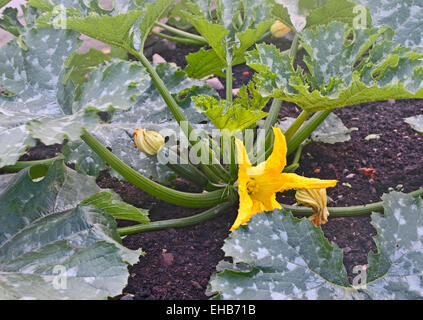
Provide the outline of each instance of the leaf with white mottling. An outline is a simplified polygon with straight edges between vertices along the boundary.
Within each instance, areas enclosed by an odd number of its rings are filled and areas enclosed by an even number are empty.
[[[228,257],[232,257],[234,263],[222,262],[218,265],[218,272],[211,277],[207,294],[217,294],[224,299],[308,299],[313,300],[320,299],[423,299],[423,240],[423,207],[422,200],[402,193],[394,192],[383,196],[384,206],[384,214],[372,213],[372,223],[378,232],[374,239],[378,248],[378,253],[370,251],[368,257],[368,266],[362,275],[363,283],[358,282],[353,286],[349,284],[343,262],[342,250],[335,244],[330,244],[320,228],[315,227],[312,222],[305,218],[301,219],[294,218],[291,213],[279,210],[268,213],[261,213],[254,215],[246,227],[237,228],[225,242],[223,249]]]
[[[353,131],[358,130],[358,128],[347,128],[339,117],[333,113],[331,113],[312,133],[310,137],[312,141],[314,141],[332,144],[337,143],[348,141],[351,139],[350,133]],[[295,118],[286,117],[279,122],[279,127],[285,132],[289,127],[295,120]]]
[[[27,148],[35,145],[35,141],[25,123],[33,120],[42,121],[48,119],[67,117],[65,107],[57,101],[61,100],[60,93],[65,92],[60,78],[63,71],[63,63],[72,52],[77,49],[80,42],[77,38],[77,34],[69,31],[59,31],[52,29],[35,30],[31,29],[24,34],[24,40],[28,49],[22,50],[15,39],[0,49],[0,59],[5,62],[0,65],[0,87],[12,93],[10,97],[0,95],[0,141],[2,145],[0,156],[0,167],[7,165],[14,164]],[[84,119],[83,113],[78,119]],[[75,121],[74,131],[77,126]],[[67,132],[63,131],[62,136]]]
[[[423,18],[423,0],[406,0],[402,1],[380,0],[355,0],[355,2],[359,3],[369,8],[373,26],[379,26],[386,25],[392,28],[394,32],[393,40],[405,46],[412,47],[423,47],[423,27],[421,22]]]
[[[320,26],[312,30],[305,30],[302,34],[301,44],[308,53],[304,60],[310,73],[306,72],[299,67],[294,68],[292,60],[286,52],[282,53],[272,45],[258,45],[256,50],[251,52],[246,63],[259,72],[255,77],[260,92],[264,95],[294,102],[305,110],[311,112],[367,102],[391,99],[423,98],[423,56],[422,52],[402,47],[395,43],[383,41],[381,35],[385,29],[374,30],[364,29],[354,30],[355,36],[353,40],[347,39],[350,30],[346,24],[334,22],[326,26]]]
[[[27,122],[34,119],[34,115],[25,115],[22,113],[0,111],[0,144],[2,147],[0,155],[0,167],[14,164],[25,151],[30,147],[35,146],[36,142],[34,138],[32,138],[26,127]]]
[[[416,115],[418,116],[409,117],[404,119],[406,123],[407,123],[415,130],[423,134],[423,115]]]
[[[0,207],[2,214],[0,218],[0,299],[104,299],[110,296],[120,294],[127,281],[128,276],[127,263],[132,264],[138,261],[141,251],[129,250],[122,245],[116,229],[116,223],[113,217],[96,207],[80,204],[86,197],[100,191],[94,180],[79,174],[65,166],[62,161],[57,161],[49,169],[45,177],[40,182],[32,182],[26,169],[15,175],[1,176],[0,181],[6,178],[9,188],[0,188]],[[59,272],[63,272],[66,282],[55,283]],[[57,285],[66,285],[65,289]]]
[[[372,224],[378,232],[374,239],[378,249],[378,253],[369,252],[367,274],[367,286],[366,291],[375,299],[391,299],[395,300],[404,299],[422,299],[423,295],[423,206],[421,198],[416,198],[397,192],[383,195],[384,206],[385,210],[383,216],[376,213],[371,214]]]
[[[57,92],[62,86],[61,79],[64,69],[63,64],[70,54],[77,50],[81,42],[78,38],[78,34],[71,31],[56,30],[52,28],[46,28],[44,29],[30,29],[24,35],[24,40],[29,50],[22,50],[19,46],[16,40],[10,42],[0,49],[0,59],[2,63],[0,66],[0,86],[14,93],[15,97],[7,98],[0,95],[0,108],[5,108],[9,110],[30,113],[34,113],[51,114],[56,115],[65,113],[62,108],[57,102]]]
[[[139,95],[132,103],[131,107],[126,110],[114,110],[111,114],[111,120],[107,123],[101,124],[89,130],[101,143],[110,148],[113,153],[123,161],[146,177],[152,177],[163,183],[167,183],[176,177],[175,173],[164,164],[160,164],[156,156],[150,156],[143,153],[134,147],[132,135],[136,128],[143,128],[165,134],[170,133],[177,136],[181,133],[179,127],[157,89],[145,70],[141,69],[136,72],[141,77],[145,76],[145,80],[139,83],[137,90]],[[194,128],[200,128],[207,119],[203,114],[197,112],[191,100],[191,96],[203,93],[216,96],[216,92],[209,88],[205,82],[188,78],[186,74],[178,68],[166,63],[156,65],[156,71],[166,84],[169,91],[179,103],[183,112]],[[80,142],[76,141],[68,144],[65,150],[66,160],[75,163],[77,170],[96,176],[106,167],[104,162],[88,147]],[[122,179],[115,171],[111,169],[111,174]],[[101,76],[101,71],[97,74]]]
[[[209,293],[220,293],[222,299],[256,299],[261,300],[276,299],[341,299],[350,295],[358,298],[359,294],[348,284],[346,271],[342,262],[343,255],[341,250],[337,245],[332,246],[324,236],[321,229],[314,227],[313,223],[306,219],[298,220],[289,213],[279,210],[275,210],[270,213],[261,213],[254,215],[246,227],[241,227],[235,230],[225,242],[223,249],[226,255],[233,258],[233,265],[218,266],[218,273],[211,277]]]
[[[81,89],[81,95],[78,100],[73,105],[73,112],[75,113],[88,107],[92,107],[101,111],[109,111],[112,109],[128,109],[135,104],[142,88],[149,77],[139,63],[124,61],[115,60],[100,66],[92,72],[89,81],[86,82]]]
[[[28,50],[21,49],[15,40],[0,49],[0,56],[8,63],[0,65],[0,87],[13,93],[12,97],[0,96],[0,140],[3,146],[0,155],[0,167],[14,164],[27,148],[35,145],[35,138],[46,144],[62,143],[63,139],[79,140],[82,127],[88,128],[93,127],[101,121],[96,114],[100,111],[108,111],[112,109],[128,109],[136,103],[143,81],[150,78],[139,63],[114,60],[92,71],[90,79],[81,84],[75,84],[68,79],[73,79],[66,66],[71,66],[65,63],[69,56],[75,57],[74,53],[79,45],[78,34],[71,31],[56,30],[51,28],[30,29],[23,36]],[[79,74],[87,68],[86,64],[72,64],[72,71]]]
[[[308,1],[294,0],[276,0],[272,12],[274,16],[285,24],[298,32],[302,32],[305,28],[311,28],[317,25],[331,23],[329,22],[336,21],[352,25],[354,18],[358,15],[354,11],[355,3],[351,1],[343,0]]]

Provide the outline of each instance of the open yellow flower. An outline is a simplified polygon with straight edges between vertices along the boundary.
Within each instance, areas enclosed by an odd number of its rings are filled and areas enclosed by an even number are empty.
[[[318,189],[336,186],[337,180],[323,180],[312,178],[308,178],[292,173],[284,173],[282,172],[286,164],[287,144],[284,136],[279,128],[273,128],[275,138],[274,141],[273,151],[267,160],[254,167],[251,164],[244,146],[241,140],[236,138],[238,167],[239,167],[238,176],[239,207],[237,219],[230,230],[232,231],[240,226],[250,220],[251,216],[262,211],[271,211],[277,208],[282,209],[281,205],[276,200],[276,193],[285,191],[291,189]]]

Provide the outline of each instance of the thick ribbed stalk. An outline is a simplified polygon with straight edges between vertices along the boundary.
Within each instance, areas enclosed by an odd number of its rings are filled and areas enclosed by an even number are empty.
[[[298,130],[301,126],[307,119],[310,114],[308,111],[303,110],[300,114],[287,130],[286,130],[284,134],[287,141],[289,141],[292,137]]]
[[[59,156],[53,158],[41,160],[25,161],[19,161],[14,164],[15,165],[6,166],[0,169],[10,172],[18,172],[23,169],[34,166],[38,165],[49,166],[56,161],[64,159],[64,157],[61,153]]]
[[[331,217],[342,217],[355,216],[367,214],[374,212],[383,211],[383,201],[359,206],[341,207],[327,207]],[[294,215],[303,216],[310,216],[315,212],[310,208],[304,207],[300,207],[289,205],[281,204],[284,209],[291,211]],[[423,196],[423,188],[418,189],[418,190],[408,193],[408,195],[415,197]]]
[[[161,230],[171,228],[178,228],[185,227],[197,224],[211,219],[216,217],[221,214],[223,210],[227,209],[232,206],[233,202],[225,202],[203,212],[192,216],[183,218],[166,220],[152,222],[149,224],[142,224],[126,227],[118,228],[117,230],[120,236],[128,235],[142,232],[153,231]]]
[[[316,112],[294,135],[287,142],[288,151],[287,154],[288,155],[295,151],[302,142],[309,137],[314,130],[327,118],[332,111],[332,109],[326,110]]]
[[[281,100],[274,98],[271,105],[268,115],[266,118],[263,128],[265,131],[266,137],[266,141],[269,134],[270,136],[272,133],[271,129],[273,125],[277,122],[279,113],[282,105],[282,100]]]
[[[208,42],[202,36],[193,34],[185,31],[180,30],[171,26],[157,22],[156,24],[157,26],[162,28],[173,33],[174,34],[180,37],[190,39],[197,42],[198,44],[203,46],[208,45]]]
[[[183,178],[184,178],[190,181],[203,188],[208,185],[208,180],[203,174],[203,173],[193,166],[188,164],[169,164],[168,162],[167,166],[177,174]]]
[[[146,192],[157,198],[170,203],[182,206],[196,208],[209,207],[226,201],[226,197],[224,195],[225,190],[219,190],[200,194],[183,192],[168,188],[157,183],[143,176],[123,162],[101,144],[98,140],[85,130],[81,136],[82,140],[99,156],[115,170],[127,180]]]
[[[296,33],[292,42],[291,45],[289,53],[290,58],[294,61],[298,51],[300,37],[298,33]]]

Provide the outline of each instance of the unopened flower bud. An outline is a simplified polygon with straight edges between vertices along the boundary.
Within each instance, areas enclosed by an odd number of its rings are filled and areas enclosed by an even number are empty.
[[[285,35],[291,31],[291,29],[280,21],[278,20],[271,26],[270,30],[272,35],[277,38],[281,38]]]
[[[328,220],[329,212],[327,208],[327,200],[326,189],[298,189],[295,195],[297,202],[305,206],[313,208],[314,214],[308,218],[313,222],[315,226],[320,226],[321,224],[325,224]]]
[[[158,133],[154,131],[148,131],[145,129],[136,129],[133,134],[134,140],[134,147],[147,154],[152,155],[156,155],[161,148],[165,142],[163,137]]]

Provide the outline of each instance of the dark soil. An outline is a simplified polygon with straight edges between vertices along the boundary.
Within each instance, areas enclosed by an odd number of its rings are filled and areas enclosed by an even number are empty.
[[[398,188],[407,193],[423,186],[423,136],[414,131],[402,119],[423,112],[423,100],[399,100],[363,104],[339,109],[335,111],[347,127],[357,127],[358,131],[352,132],[350,142],[332,144],[312,143],[306,146],[297,173],[310,177],[338,179],[340,183],[334,188],[328,189],[328,195],[334,202],[329,202],[329,206],[345,206],[362,204],[380,201],[380,197],[391,188]],[[237,208],[233,206],[216,219],[194,226],[181,229],[171,229],[127,236],[123,240],[124,245],[132,249],[142,248],[146,254],[140,258],[139,263],[129,267],[130,276],[127,285],[122,294],[114,299],[145,299],[149,300],[166,299],[207,299],[205,292],[210,277],[215,271],[216,264],[225,257],[221,248],[229,233],[229,229],[236,217]],[[356,265],[366,264],[368,250],[376,250],[372,237],[376,233],[370,223],[370,215],[345,218],[329,218],[329,222],[321,227],[327,238],[344,250],[344,262],[351,282],[354,275],[351,270]],[[129,183],[119,181],[104,171],[97,180],[100,187],[114,189],[127,202],[141,208],[149,209],[151,221],[184,217],[197,213],[202,210],[182,208],[159,201]],[[185,55],[200,49],[176,44],[169,48],[167,42],[161,40],[149,49],[150,57],[154,53],[158,53],[169,62],[174,62],[183,67],[186,65]],[[36,148],[31,148],[23,158],[25,161],[53,157],[60,151],[61,145],[46,147],[40,144]],[[253,73],[246,65],[234,67],[235,89],[250,80]],[[299,115],[300,109],[291,103],[284,103],[279,117]],[[180,190],[199,192],[194,186],[182,180],[177,180],[174,187]],[[380,138],[367,141],[363,139],[370,134],[380,134]],[[364,174],[362,168],[374,169],[374,176]],[[282,197],[285,203],[295,200]],[[120,227],[129,223],[119,221]],[[285,48],[285,44],[279,42],[278,46]]]

